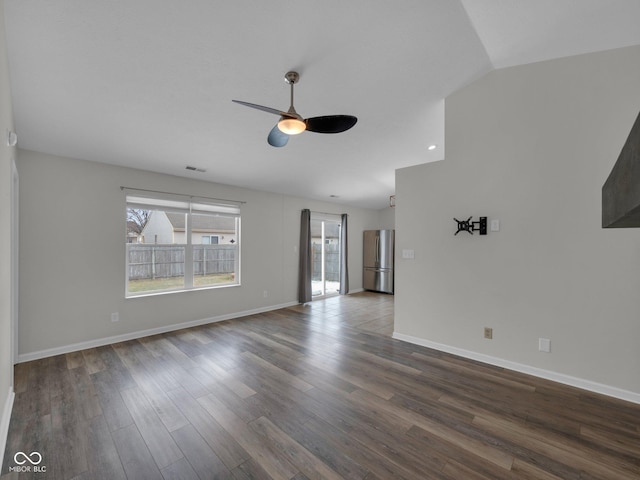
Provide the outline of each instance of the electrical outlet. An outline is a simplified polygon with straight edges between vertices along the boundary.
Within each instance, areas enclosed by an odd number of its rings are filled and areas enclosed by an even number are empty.
[[[268,292],[269,291],[265,290],[263,292],[263,298],[267,298],[268,296]]]
[[[493,329],[489,327],[485,327],[484,330],[484,338],[487,339],[492,339],[493,335]]]
[[[111,313],[111,322],[118,322],[119,320],[119,313],[117,312],[113,312],[115,313]]]
[[[543,338],[539,338],[539,351],[541,352],[550,353],[551,351],[551,340],[549,339]]]

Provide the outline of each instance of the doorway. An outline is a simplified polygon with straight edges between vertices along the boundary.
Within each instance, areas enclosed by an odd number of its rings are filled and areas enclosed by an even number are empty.
[[[311,248],[312,294],[313,298],[319,298],[339,294],[340,288],[340,248],[341,222],[340,218],[331,218],[328,216],[318,215],[311,213]]]
[[[18,357],[18,313],[19,297],[18,293],[19,277],[18,271],[19,239],[19,208],[18,204],[19,196],[19,180],[17,168],[14,160],[12,157],[11,166],[11,173],[12,177],[10,191],[11,238],[10,242],[11,256],[10,270],[11,278],[10,306],[11,324],[11,356],[13,364],[17,363]],[[12,370],[11,384],[13,385],[13,367]]]

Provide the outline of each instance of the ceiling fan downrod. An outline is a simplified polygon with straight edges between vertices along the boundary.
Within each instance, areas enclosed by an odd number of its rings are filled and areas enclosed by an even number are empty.
[[[286,83],[290,85],[290,108],[288,112],[293,114],[298,115],[294,107],[294,85],[298,82],[300,77],[298,73],[294,71],[290,71],[285,74],[284,79]]]

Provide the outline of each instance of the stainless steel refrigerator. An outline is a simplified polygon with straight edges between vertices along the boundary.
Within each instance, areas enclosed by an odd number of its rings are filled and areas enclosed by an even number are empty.
[[[394,294],[394,230],[368,230],[364,231],[363,286],[364,290],[369,290]]]

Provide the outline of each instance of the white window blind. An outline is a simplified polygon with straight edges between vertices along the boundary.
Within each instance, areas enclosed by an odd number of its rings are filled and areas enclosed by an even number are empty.
[[[166,211],[186,213],[201,213],[210,214],[214,213],[222,215],[235,216],[240,216],[240,203],[225,203],[193,197],[183,197],[178,195],[174,195],[161,193],[150,193],[146,195],[138,193],[128,193],[126,196],[126,203],[129,208],[151,209],[160,209]]]

